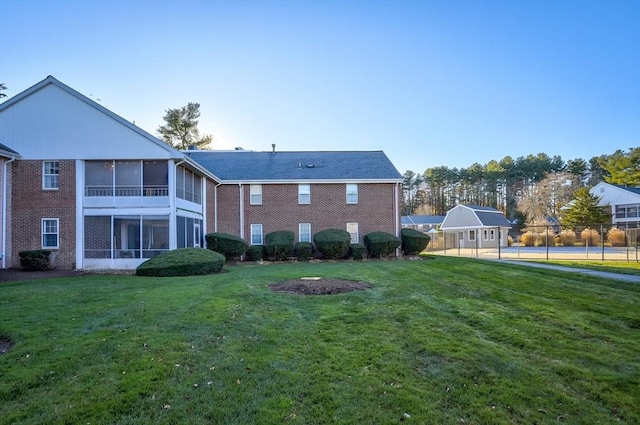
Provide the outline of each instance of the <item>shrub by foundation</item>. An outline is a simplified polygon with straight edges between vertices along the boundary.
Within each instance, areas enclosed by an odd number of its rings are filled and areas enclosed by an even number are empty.
[[[402,250],[405,255],[416,255],[423,251],[427,246],[430,241],[430,237],[426,234],[417,230],[408,228],[401,229],[401,234]]]
[[[245,253],[249,245],[245,240],[236,235],[225,233],[212,233],[205,235],[206,245],[207,243],[207,249],[223,254],[228,259],[239,257]]]
[[[264,249],[267,259],[279,261],[283,260],[290,256],[294,245],[295,235],[294,231],[284,230],[267,233],[265,236],[265,247]]]
[[[361,244],[351,244],[349,248],[349,252],[351,257],[355,260],[362,260],[366,258],[367,254],[367,249],[365,245]]]
[[[252,245],[247,248],[247,249],[245,253],[246,259],[249,261],[259,261],[263,259],[264,257],[264,245]]]
[[[314,234],[314,242],[317,249],[325,259],[338,259],[343,258],[348,254],[351,236],[347,231],[339,229],[327,229]]]
[[[313,255],[313,247],[311,243],[307,242],[299,242],[295,244],[295,252],[296,256],[299,261],[307,261],[311,259]]]
[[[378,232],[371,232],[364,236],[364,242],[367,248],[369,256],[372,258],[381,258],[390,256],[394,251],[397,248],[401,245],[401,240],[390,233],[377,231]]]
[[[50,261],[49,258],[51,251],[45,250],[29,250],[21,251],[17,254],[19,254],[20,264],[23,269],[29,271],[40,271],[48,269],[50,265]]]
[[[165,252],[142,263],[136,270],[136,275],[141,276],[153,276],[160,277],[177,276],[200,275],[216,273],[221,270],[226,260],[223,254],[206,249],[200,248],[182,248]]]

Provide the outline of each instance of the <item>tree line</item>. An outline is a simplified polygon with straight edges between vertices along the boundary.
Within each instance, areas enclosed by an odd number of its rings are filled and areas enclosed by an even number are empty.
[[[447,211],[459,204],[468,204],[492,207],[502,211],[511,222],[543,225],[548,217],[559,217],[562,207],[570,203],[578,189],[591,187],[600,182],[640,187],[640,146],[627,151],[617,150],[612,154],[595,157],[588,160],[580,158],[565,161],[559,156],[551,157],[545,153],[531,154],[514,159],[508,155],[500,160],[492,160],[483,165],[475,163],[467,168],[453,168],[441,166],[426,169],[422,174],[407,170],[403,175],[403,185],[402,214],[446,215]]]

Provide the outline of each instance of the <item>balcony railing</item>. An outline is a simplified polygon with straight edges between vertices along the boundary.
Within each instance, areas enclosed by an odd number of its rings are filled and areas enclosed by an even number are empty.
[[[137,197],[143,196],[148,197],[166,197],[169,193],[168,186],[164,185],[127,186],[105,186],[93,185],[91,186],[85,186],[85,197]]]

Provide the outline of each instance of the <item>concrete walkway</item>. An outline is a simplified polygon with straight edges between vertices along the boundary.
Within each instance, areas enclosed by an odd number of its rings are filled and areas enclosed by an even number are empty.
[[[497,261],[506,263],[539,268],[550,269],[567,272],[584,274],[608,279],[612,279],[635,283],[640,283],[640,275],[633,275],[599,271],[571,267],[561,266],[550,264],[543,264],[534,262],[510,260],[508,259],[502,259],[500,260],[490,260],[493,261]]]

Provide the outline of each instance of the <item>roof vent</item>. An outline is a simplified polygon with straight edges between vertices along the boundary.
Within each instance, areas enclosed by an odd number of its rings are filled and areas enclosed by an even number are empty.
[[[270,146],[272,146],[272,153],[275,153],[276,144],[274,143]]]
[[[306,164],[307,168],[314,168],[314,164],[307,164],[307,166]]]
[[[240,151],[244,149],[241,147],[236,147],[234,148],[236,151]]]
[[[196,144],[192,144],[188,146],[188,150],[193,150],[191,151],[197,150],[197,146]]]

